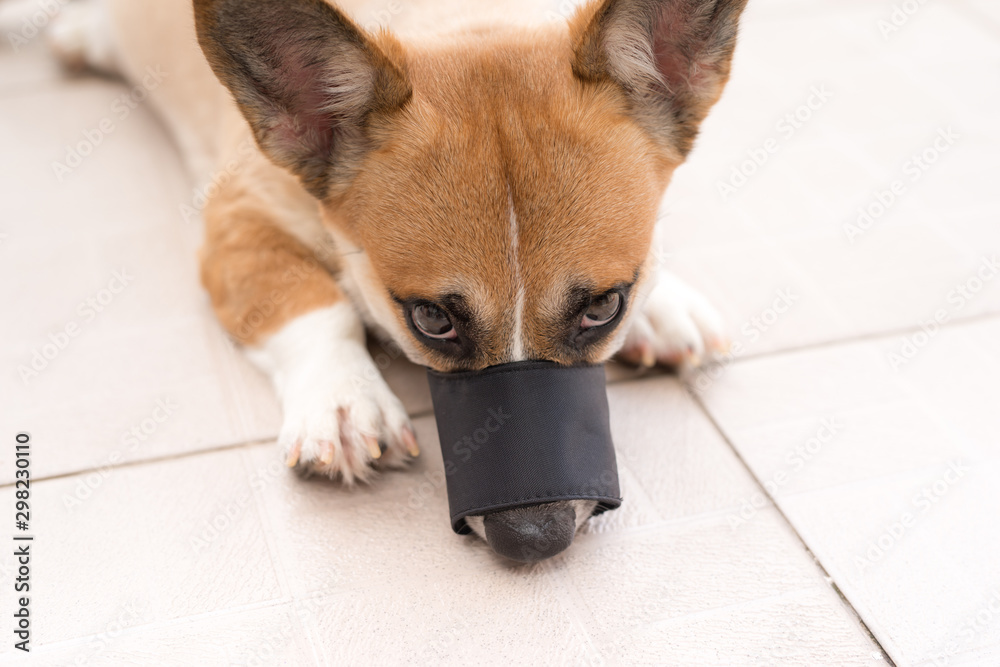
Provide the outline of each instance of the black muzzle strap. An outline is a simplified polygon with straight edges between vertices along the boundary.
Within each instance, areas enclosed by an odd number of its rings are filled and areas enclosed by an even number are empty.
[[[603,366],[563,366],[550,362],[527,361],[493,366],[481,371],[450,373],[427,371],[443,455],[452,526],[459,535],[470,532],[464,517],[553,501],[582,499],[599,501],[594,514],[618,507],[621,503],[615,454],[611,436]]]

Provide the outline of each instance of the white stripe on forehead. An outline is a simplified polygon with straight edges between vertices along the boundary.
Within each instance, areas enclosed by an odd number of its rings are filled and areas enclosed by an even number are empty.
[[[511,188],[508,181],[507,187],[509,214],[510,258],[513,271],[513,281],[516,292],[513,330],[511,342],[511,361],[523,361],[525,356],[523,340],[523,334],[525,291],[521,276],[518,249],[518,225]]]

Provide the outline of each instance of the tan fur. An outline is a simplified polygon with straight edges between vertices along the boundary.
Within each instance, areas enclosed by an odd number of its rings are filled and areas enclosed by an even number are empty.
[[[293,318],[344,299],[343,293],[311,250],[295,237],[282,230],[279,224],[259,207],[255,207],[253,197],[241,198],[236,195],[232,198],[217,198],[206,212],[206,237],[202,255],[201,279],[209,293],[217,316],[224,327],[241,343],[253,343],[274,332]]]

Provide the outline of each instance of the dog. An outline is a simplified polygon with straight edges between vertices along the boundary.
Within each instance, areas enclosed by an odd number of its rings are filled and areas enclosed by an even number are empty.
[[[565,365],[602,363],[616,354],[635,365],[696,365],[727,346],[721,317],[702,295],[658,267],[652,243],[659,204],[674,171],[690,153],[701,123],[727,82],[744,0],[595,0],[577,7],[511,0],[396,0],[383,5],[314,0],[84,0],[67,6],[51,28],[51,45],[67,64],[86,64],[139,82],[149,67],[162,67],[166,80],[148,95],[170,128],[195,178],[213,186],[202,211],[205,234],[200,275],[220,324],[272,378],[285,415],[278,443],[287,466],[353,483],[370,480],[380,467],[403,466],[420,452],[405,409],[385,383],[366,347],[365,329],[399,347],[411,361],[438,371],[476,370],[519,360],[546,360]],[[469,526],[503,555],[525,560],[499,544],[543,543],[529,560],[550,556],[566,547],[594,509],[593,501],[561,501],[468,518]],[[371,24],[375,18],[388,19],[388,30]]]

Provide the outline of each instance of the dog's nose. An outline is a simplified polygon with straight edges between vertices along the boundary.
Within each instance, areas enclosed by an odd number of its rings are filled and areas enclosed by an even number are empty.
[[[569,547],[573,540],[576,530],[576,512],[569,502],[554,502],[502,511],[485,515],[483,522],[487,541],[494,551],[512,560],[523,562],[534,562],[554,556]]]

